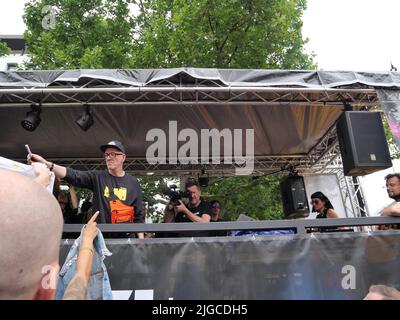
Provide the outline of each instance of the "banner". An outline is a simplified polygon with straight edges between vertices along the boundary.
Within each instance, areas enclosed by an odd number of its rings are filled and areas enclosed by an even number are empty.
[[[382,284],[400,288],[400,231],[381,231],[369,233],[349,232],[318,234],[303,236],[294,235],[237,237],[169,238],[140,240],[136,239],[106,239],[106,245],[113,255],[105,259],[111,285],[115,299],[158,300],[240,300],[267,299],[322,299],[359,300],[364,298],[371,284]],[[60,264],[62,265],[73,240],[63,240],[61,245]]]
[[[400,148],[400,90],[377,89],[378,97],[380,103],[385,113],[389,126],[397,144],[398,148]]]

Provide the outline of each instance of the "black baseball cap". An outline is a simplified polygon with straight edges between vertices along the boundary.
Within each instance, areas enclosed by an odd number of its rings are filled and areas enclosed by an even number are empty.
[[[126,154],[125,148],[120,141],[113,140],[115,141],[111,141],[106,144],[100,146],[101,151],[104,152],[108,147],[112,147],[117,149]]]

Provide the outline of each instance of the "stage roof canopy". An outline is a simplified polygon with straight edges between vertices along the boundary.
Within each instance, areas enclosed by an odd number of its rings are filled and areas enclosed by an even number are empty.
[[[154,170],[159,174],[190,174],[205,169],[212,174],[230,174],[235,166],[223,163],[217,164],[149,164],[146,159],[146,151],[155,141],[146,141],[146,135],[151,129],[159,128],[167,134],[167,139],[174,136],[169,132],[171,121],[176,121],[178,133],[185,129],[192,129],[201,137],[200,130],[214,128],[218,130],[229,129],[233,135],[235,129],[241,129],[245,139],[245,129],[254,129],[255,175],[270,172],[288,165],[293,165],[301,170],[317,172],[325,169],[338,153],[335,125],[338,118],[345,108],[355,110],[375,110],[379,105],[377,89],[400,89],[400,72],[306,71],[175,68],[170,69],[114,70],[76,70],[0,72],[0,156],[18,160],[25,159],[26,155],[24,144],[29,144],[33,152],[63,164],[82,169],[102,168],[104,164],[99,146],[111,140],[121,140],[127,148],[127,169],[140,175]],[[21,127],[20,123],[30,109],[31,104],[41,104],[41,123],[35,131],[29,132]],[[84,104],[89,104],[94,118],[94,125],[87,131],[81,130],[75,122],[84,110]],[[223,142],[221,138],[221,158],[224,153]],[[184,142],[179,142],[178,149]]]

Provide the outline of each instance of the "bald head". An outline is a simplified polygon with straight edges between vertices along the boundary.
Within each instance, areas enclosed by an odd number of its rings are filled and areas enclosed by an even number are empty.
[[[43,267],[58,263],[59,247],[63,222],[60,208],[54,197],[41,185],[35,182],[30,178],[17,173],[0,169],[0,295],[0,299],[32,299],[41,283]]]

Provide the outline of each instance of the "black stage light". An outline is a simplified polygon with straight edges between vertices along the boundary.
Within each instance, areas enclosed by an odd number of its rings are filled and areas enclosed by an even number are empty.
[[[85,105],[85,109],[82,113],[80,117],[76,122],[80,128],[84,131],[87,131],[94,123],[94,121],[91,113],[90,112],[90,107],[89,105]]]
[[[26,116],[21,122],[22,127],[26,130],[29,131],[34,131],[39,125],[41,121],[40,115],[41,111],[41,106],[39,105],[32,104],[31,107],[32,110],[27,112]]]

